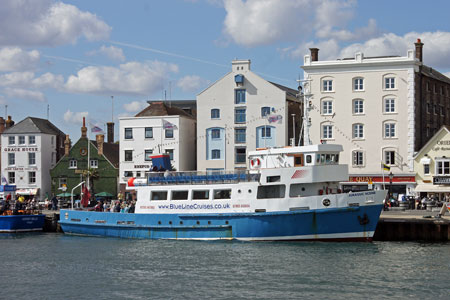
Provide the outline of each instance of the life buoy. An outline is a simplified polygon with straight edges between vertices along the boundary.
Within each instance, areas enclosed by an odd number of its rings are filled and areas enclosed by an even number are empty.
[[[131,178],[129,178],[127,182],[127,183],[129,187],[133,187],[134,186],[134,182],[135,178],[133,177]]]
[[[251,166],[254,168],[259,168],[261,166],[261,162],[259,158],[255,158],[251,160]]]

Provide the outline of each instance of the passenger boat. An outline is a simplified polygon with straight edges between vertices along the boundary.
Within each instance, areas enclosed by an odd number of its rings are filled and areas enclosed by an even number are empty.
[[[244,172],[149,172],[145,180],[132,179],[127,183],[138,193],[135,214],[68,210],[61,210],[61,226],[64,233],[131,238],[172,239],[233,239],[249,241],[268,240],[328,240],[371,241],[376,227],[386,194],[384,190],[342,193],[338,182],[348,180],[347,166],[339,163],[339,154],[342,150],[342,146],[329,144],[279,148],[261,149],[249,153],[250,169]],[[153,157],[153,163],[157,162],[162,157]]]
[[[339,154],[343,150],[341,145],[325,144],[310,145],[309,133],[310,121],[307,113],[312,109],[309,91],[303,96],[304,146],[258,149],[249,153],[248,159],[249,169],[244,172],[233,171],[197,172],[148,172],[145,179],[132,178],[128,181],[129,187],[137,191],[137,200],[135,214],[68,210],[60,210],[60,225],[65,233],[130,238],[211,240],[220,239],[231,239],[247,241],[314,240],[370,241],[374,234],[387,192],[383,190],[376,190],[342,193],[339,182],[348,181],[348,165],[339,164]],[[159,155],[152,158],[153,168],[158,169],[161,165],[166,170],[170,168],[169,156]]]

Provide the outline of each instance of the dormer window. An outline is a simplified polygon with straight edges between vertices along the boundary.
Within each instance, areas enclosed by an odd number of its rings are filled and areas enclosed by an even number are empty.
[[[241,87],[239,86],[243,86],[244,80],[244,76],[241,74],[235,76],[235,80],[236,86]]]

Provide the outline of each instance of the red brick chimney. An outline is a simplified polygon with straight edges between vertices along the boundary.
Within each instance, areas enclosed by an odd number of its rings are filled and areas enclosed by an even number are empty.
[[[317,48],[309,48],[311,55],[311,61],[318,61],[318,55],[319,49]]]
[[[3,117],[0,117],[0,134],[4,132],[5,128],[5,121]]]
[[[114,122],[107,122],[107,143],[114,143]]]
[[[421,39],[417,39],[417,43],[416,41],[415,46],[416,58],[419,59],[420,62],[423,62],[423,45],[424,45],[421,41]]]
[[[71,146],[71,142],[69,136],[70,135],[66,135],[64,142],[64,155],[67,156],[69,155],[70,150]]]
[[[104,139],[104,135],[102,134],[98,134],[97,136],[96,134],[96,139],[98,151],[98,155],[100,156],[103,155],[103,149]]]
[[[7,120],[6,121],[6,129],[7,129],[13,126],[15,123],[12,119],[11,116],[8,116]]]
[[[87,129],[85,125],[85,117],[83,117],[83,125],[81,129],[81,136],[82,138],[86,138],[87,136]]]

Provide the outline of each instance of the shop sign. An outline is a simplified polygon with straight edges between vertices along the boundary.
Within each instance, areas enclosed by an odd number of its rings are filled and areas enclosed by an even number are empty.
[[[150,165],[134,165],[134,169],[149,169],[150,167]]]
[[[5,152],[38,152],[39,150],[39,148],[37,147],[20,147],[22,148],[16,147],[6,147],[2,150]]]
[[[374,183],[378,183],[383,182],[383,176],[350,176],[349,178],[349,182],[370,183],[370,182]],[[415,177],[413,176],[395,176],[392,180],[392,182],[415,182]],[[389,176],[385,174],[384,178],[384,182],[388,183],[389,181]]]
[[[447,151],[450,150],[450,140],[440,140],[436,142],[437,147],[436,147],[432,150],[436,151],[440,151],[439,150],[443,151]],[[445,147],[446,146],[448,147]]]
[[[433,179],[433,184],[436,185],[450,185],[450,176],[434,176]]]

